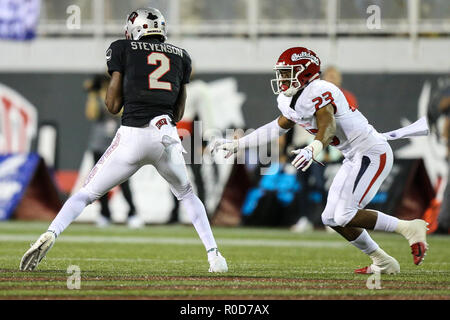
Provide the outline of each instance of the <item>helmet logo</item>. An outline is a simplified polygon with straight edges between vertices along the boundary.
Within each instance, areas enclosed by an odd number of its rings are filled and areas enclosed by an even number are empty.
[[[138,15],[136,12],[132,12],[130,15],[128,20],[132,22],[133,25],[134,23],[134,22]]]
[[[301,52],[300,54],[296,53],[292,54],[291,59],[293,61],[297,61],[303,59],[307,59],[311,61],[317,65],[319,65],[319,61],[318,58],[312,55],[308,52]]]
[[[147,19],[153,20],[157,20],[158,18],[159,17],[150,12],[147,17]]]

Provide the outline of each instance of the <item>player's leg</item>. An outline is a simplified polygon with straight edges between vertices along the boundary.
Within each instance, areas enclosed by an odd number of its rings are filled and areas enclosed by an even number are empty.
[[[109,225],[111,217],[110,209],[109,208],[109,204],[108,193],[106,193],[101,197],[99,198],[100,206],[101,206],[100,211],[100,215],[98,218],[97,222],[97,226],[102,227]],[[103,152],[97,151],[93,151],[94,161],[96,163],[100,160],[103,154]]]
[[[367,230],[359,228],[334,226],[333,229],[349,241],[349,242],[371,258],[372,264],[368,266],[355,270],[355,273],[367,274],[378,273],[395,274],[400,272],[400,266],[397,260],[393,257],[387,254],[370,236]]]
[[[345,182],[343,190],[336,208],[336,212],[335,219],[339,226],[360,228],[390,232],[396,232],[401,234],[408,240],[413,252],[414,263],[418,265],[422,262],[427,249],[426,236],[427,224],[425,221],[418,219],[410,221],[402,220],[375,210],[363,209],[372,199],[391,170],[393,162],[393,155],[390,146],[386,144],[376,146],[367,152],[361,158],[361,163],[359,167],[355,166]]]
[[[99,198],[113,187],[121,183],[135,173],[140,166],[138,157],[130,151],[131,147],[126,144],[129,139],[127,129],[119,130],[111,145],[104,154],[91,171],[83,187],[66,201],[58,214],[49,226],[48,231],[41,236],[24,255],[21,261],[20,270],[34,270],[53,245],[57,236],[67,228],[81,213],[86,206]]]
[[[331,227],[353,245],[371,258],[373,262],[374,269],[381,272],[397,273],[399,270],[398,262],[382,250],[379,246],[370,236],[366,230],[361,228],[345,227],[338,226],[334,219],[336,208],[341,197],[342,192],[345,192],[344,188],[346,180],[350,177],[355,163],[349,160],[345,160],[342,166],[334,178],[328,193],[327,204],[322,216],[322,220],[324,224]],[[363,273],[370,273],[374,271],[366,268],[356,270],[356,272],[361,273],[361,271],[366,271]]]
[[[186,166],[181,152],[175,143],[166,147],[160,159],[154,165],[163,178],[168,182],[173,193],[187,212],[207,252],[208,260],[210,264],[209,272],[226,272],[228,268],[225,260],[218,251],[217,245],[211,229],[204,205],[194,193],[190,182],[188,178]]]
[[[121,127],[113,141],[102,157],[91,171],[82,188],[68,200],[50,226],[49,230],[53,231],[58,235],[74,220],[80,215],[84,207],[98,199],[114,187],[131,177],[141,166],[139,154],[135,149],[140,147],[133,140],[131,135],[134,128],[128,127]]]

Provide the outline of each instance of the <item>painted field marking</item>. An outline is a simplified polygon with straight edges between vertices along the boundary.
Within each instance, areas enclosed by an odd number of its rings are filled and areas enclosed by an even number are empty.
[[[193,245],[201,244],[200,239],[186,238],[149,237],[106,236],[61,236],[56,242],[83,243],[123,243],[146,244],[154,244]],[[221,246],[247,246],[270,247],[296,247],[319,248],[342,248],[349,247],[349,244],[342,241],[307,240],[284,240],[262,239],[217,239]],[[0,235],[0,241],[6,242],[35,241],[39,236],[25,235]]]

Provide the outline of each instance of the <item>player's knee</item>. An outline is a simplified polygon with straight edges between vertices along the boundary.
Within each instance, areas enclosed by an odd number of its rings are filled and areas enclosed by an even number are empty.
[[[334,207],[333,209],[329,206],[327,205],[321,215],[322,223],[326,226],[334,226],[336,225],[333,218],[334,216]]]
[[[345,227],[353,218],[357,211],[357,209],[337,209],[335,215],[334,220],[338,226]]]
[[[182,200],[190,194],[194,192],[193,191],[191,183],[187,183],[187,184],[179,186],[171,186],[171,191],[180,202]]]
[[[83,187],[76,193],[71,197],[75,198],[73,199],[82,202],[83,202],[86,206],[90,204],[101,197],[101,195],[97,195],[90,191],[84,187]]]
[[[323,225],[327,226],[331,226],[335,225],[333,223],[333,219],[330,218],[322,215],[321,217]]]

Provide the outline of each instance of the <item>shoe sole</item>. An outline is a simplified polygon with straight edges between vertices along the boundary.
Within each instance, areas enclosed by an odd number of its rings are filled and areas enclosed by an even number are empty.
[[[356,274],[373,274],[376,272],[367,272],[367,270],[362,270],[365,268],[360,268],[362,269],[357,269],[353,272]],[[381,274],[393,275],[398,274],[401,272],[399,271],[390,271],[388,272],[381,272]]]
[[[35,269],[42,259],[43,258],[39,259],[39,258],[41,254],[41,245],[40,247],[33,249],[30,250],[23,256],[22,261],[20,266],[20,270],[25,271],[31,271]]]
[[[228,267],[226,266],[222,266],[219,268],[215,268],[214,270],[211,268],[210,267],[208,271],[211,273],[224,273],[228,272]]]
[[[31,252],[27,252],[23,257],[20,266],[20,270],[23,271],[33,271],[36,266],[34,262],[34,264],[31,262],[36,261],[37,261],[37,259],[39,252],[38,250],[34,250]]]
[[[422,264],[425,259],[425,257],[427,254],[428,247],[426,243],[420,242],[416,243],[415,243],[412,245],[411,246],[414,264],[418,266]],[[419,253],[417,256],[415,253],[415,247],[417,247],[419,251]],[[416,259],[417,258],[420,260],[416,261]]]
[[[419,220],[421,224],[421,228],[422,229],[417,232],[422,232],[424,235],[418,238],[417,241],[410,245],[411,249],[411,253],[413,256],[413,260],[414,264],[418,266],[422,264],[425,258],[427,250],[428,250],[428,245],[426,241],[426,232],[429,230],[428,225],[430,224],[423,220]],[[415,254],[416,251],[418,251],[418,254]],[[414,249],[417,248],[417,250]],[[417,259],[418,261],[415,260]]]
[[[33,271],[39,264],[46,255],[47,251],[52,247],[52,243],[48,244],[48,242],[52,240],[50,239],[46,239],[48,240],[43,241],[40,245],[34,248],[30,248],[24,255],[21,261],[20,266],[20,270],[23,271]],[[46,244],[48,248],[43,248]]]
[[[212,273],[224,273],[228,272],[228,269],[226,268],[219,270],[212,270],[210,267],[209,272]]]

